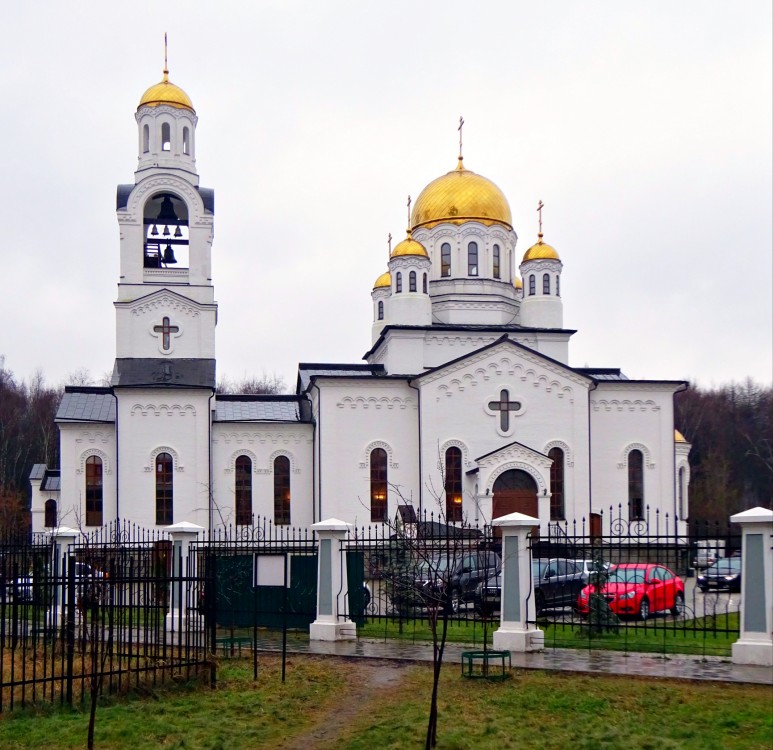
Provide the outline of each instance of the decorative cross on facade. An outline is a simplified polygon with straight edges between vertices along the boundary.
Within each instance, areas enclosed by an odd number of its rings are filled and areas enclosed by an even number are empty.
[[[511,411],[519,411],[521,408],[521,403],[516,401],[509,401],[509,390],[503,389],[500,393],[500,400],[489,402],[488,406],[491,410],[500,412],[500,427],[503,432],[507,432],[510,427],[510,421],[509,417]]]
[[[161,334],[162,344],[162,349],[167,352],[171,347],[171,334],[179,332],[179,327],[170,325],[170,319],[167,317],[163,317],[161,326],[154,326],[154,332]]]

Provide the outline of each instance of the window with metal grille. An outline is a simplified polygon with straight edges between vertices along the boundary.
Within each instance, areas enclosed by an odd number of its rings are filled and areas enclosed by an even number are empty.
[[[174,523],[173,518],[173,460],[170,454],[163,452],[158,454],[155,460],[155,482],[156,504],[156,525],[170,525]]]
[[[102,459],[97,456],[89,456],[86,461],[85,497],[86,499],[86,526],[101,526],[103,523],[103,466]]]
[[[451,447],[446,450],[445,457],[445,483],[446,505],[446,522],[459,522],[463,521],[462,488],[462,453],[458,447]]]
[[[552,461],[550,472],[551,497],[550,504],[550,517],[552,521],[565,519],[564,494],[564,453],[562,449],[555,447],[549,451],[548,456]]]
[[[290,471],[290,460],[285,456],[278,456],[274,461],[274,521],[275,525],[289,525],[291,522],[291,494]]]
[[[639,449],[633,449],[628,456],[628,494],[629,520],[642,520],[644,516],[643,469],[643,454]]]
[[[468,245],[468,276],[478,276],[478,246],[476,242],[470,242]]]
[[[236,525],[250,525],[252,522],[252,461],[248,456],[242,455],[237,457],[235,464],[235,501]]]
[[[385,522],[387,518],[388,507],[387,498],[388,491],[387,468],[387,452],[381,448],[375,448],[370,455],[370,486],[371,522]]]

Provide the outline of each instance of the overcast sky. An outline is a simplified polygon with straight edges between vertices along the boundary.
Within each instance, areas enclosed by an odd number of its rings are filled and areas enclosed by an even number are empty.
[[[114,187],[132,181],[137,158],[136,107],[144,90],[162,78],[164,30],[169,32],[169,78],[188,93],[198,114],[197,163],[202,185],[216,190],[213,272],[219,314],[217,333],[218,373],[234,379],[273,372],[294,388],[297,362],[358,362],[370,346],[372,284],[386,268],[388,232],[400,240],[406,225],[405,199],[456,165],[458,117],[464,115],[465,166],[495,181],[510,201],[520,256],[537,238],[537,202],[543,199],[545,238],[563,258],[564,325],[577,331],[570,346],[570,364],[621,368],[631,378],[689,379],[707,387],[750,377],[768,385],[773,377],[772,25],[770,0],[650,2],[399,1],[79,2],[6,3],[0,33],[3,240],[0,355],[20,380],[41,369],[51,385],[86,367],[98,379],[113,366],[119,241]]]

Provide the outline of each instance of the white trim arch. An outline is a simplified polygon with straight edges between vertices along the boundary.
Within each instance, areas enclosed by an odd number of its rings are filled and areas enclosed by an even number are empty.
[[[638,450],[642,452],[644,464],[647,469],[654,469],[655,465],[652,461],[650,451],[648,447],[641,443],[629,443],[623,450],[620,462],[618,464],[618,469],[628,469],[628,457],[632,450]]]
[[[448,449],[452,447],[456,447],[459,448],[462,454],[462,462],[465,472],[474,467],[469,460],[469,450],[467,446],[463,441],[456,439],[447,440],[439,446],[439,454],[437,464],[437,469],[442,472],[445,470],[445,456]]]
[[[266,471],[267,474],[272,475],[274,474],[274,467],[275,461],[278,457],[283,456],[289,460],[290,464],[290,470],[291,474],[300,474],[301,471],[297,464],[295,457],[291,452],[285,449],[280,449],[271,453],[268,459],[268,465]]]
[[[493,494],[493,487],[497,479],[506,472],[514,469],[523,471],[530,475],[537,483],[538,495],[550,496],[549,487],[546,483],[545,478],[539,470],[533,466],[529,464],[521,462],[507,462],[490,473],[486,486],[486,494]]]
[[[373,450],[379,448],[383,449],[387,452],[388,468],[396,469],[400,467],[393,459],[393,448],[387,443],[380,440],[369,442],[364,452],[364,457],[360,464],[360,469],[368,469],[370,466],[370,457]]]
[[[574,455],[572,450],[566,442],[559,440],[553,440],[546,444],[543,452],[546,456],[552,448],[560,448],[564,454],[565,466],[571,469],[574,465]]]
[[[228,466],[224,470],[224,474],[231,474],[235,472],[235,464],[238,457],[243,456],[248,457],[252,463],[252,474],[258,474],[258,461],[256,455],[253,451],[246,449],[239,449],[241,450],[234,451],[229,458]]]
[[[146,472],[154,472],[155,458],[161,453],[168,453],[172,456],[174,472],[183,472],[184,468],[179,461],[179,456],[176,450],[168,446],[159,446],[151,451],[149,455],[149,464],[144,467]]]
[[[87,459],[92,456],[98,457],[101,459],[103,468],[103,476],[110,475],[112,472],[110,465],[110,460],[105,452],[96,448],[86,448],[80,456],[79,461],[79,468],[75,471],[79,475],[85,474],[85,464]]]

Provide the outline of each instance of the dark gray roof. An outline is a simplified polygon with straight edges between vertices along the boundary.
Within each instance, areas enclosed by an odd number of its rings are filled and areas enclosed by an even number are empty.
[[[385,373],[383,365],[357,364],[335,364],[313,363],[300,363],[298,377],[298,392],[302,393],[308,388],[313,377],[321,376],[332,377],[355,377],[360,378],[383,377]]]
[[[297,422],[302,421],[300,404],[297,398],[293,396],[288,396],[283,398],[254,396],[244,396],[236,398],[217,396],[214,422],[263,422],[267,421],[276,422]]]
[[[56,415],[56,421],[95,422],[115,422],[115,400],[109,388],[83,387],[66,387],[64,394]]]
[[[215,359],[120,358],[115,360],[112,382],[113,387],[176,387],[215,388]]]
[[[40,480],[44,477],[46,469],[46,464],[38,463],[40,464],[34,464],[31,470],[29,477],[30,480]]]
[[[133,184],[123,184],[117,186],[116,199],[116,209],[119,210],[127,206],[129,196],[136,186]],[[214,190],[209,188],[196,187],[201,197],[205,211],[205,213],[214,214]]]
[[[617,368],[572,368],[577,372],[592,378],[598,381],[609,381],[613,380],[618,381],[625,381],[629,378]]]
[[[59,471],[49,470],[46,475],[41,485],[41,490],[46,491],[60,491],[61,487],[60,476]]]

